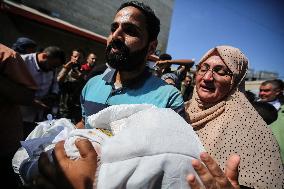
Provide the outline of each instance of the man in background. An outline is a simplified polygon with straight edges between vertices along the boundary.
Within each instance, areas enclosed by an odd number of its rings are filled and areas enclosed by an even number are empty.
[[[59,89],[58,84],[56,78],[56,68],[62,65],[65,61],[65,55],[63,51],[59,47],[51,46],[46,48],[40,53],[34,53],[30,54],[22,55],[22,57],[30,73],[33,77],[38,86],[38,89],[35,94],[35,98],[33,104],[30,106],[22,106],[21,110],[23,117],[24,127],[26,136],[33,130],[37,122],[45,120],[45,115],[48,113],[57,113],[52,110],[54,106],[58,106],[58,98]]]
[[[23,130],[22,119],[19,107],[19,105],[31,105],[33,101],[34,97],[35,90],[38,88],[32,76],[28,70],[20,55],[11,49],[1,44],[0,45],[0,114],[1,125],[0,130],[0,164],[1,182],[2,186],[9,188],[18,188],[17,183],[15,179],[14,172],[11,166],[11,161],[13,156],[16,151],[20,146],[20,141],[23,140]]]
[[[82,61],[83,63],[83,52],[79,49],[73,49],[70,59],[66,64],[64,64],[57,77],[57,81],[59,82],[61,94],[60,95],[60,106],[59,111],[60,117],[68,118],[72,120],[74,123],[78,122],[81,118],[81,117],[80,94],[83,86],[83,75],[81,71],[80,72],[81,66]]]
[[[259,95],[260,101],[267,102],[271,104],[275,107],[277,111],[280,109],[281,105],[280,100],[279,102],[278,96],[280,95],[281,91],[281,87],[280,83],[274,80],[268,80],[261,83],[259,91]]]

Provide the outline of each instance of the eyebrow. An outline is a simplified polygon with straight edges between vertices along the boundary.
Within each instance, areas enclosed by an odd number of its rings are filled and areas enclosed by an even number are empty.
[[[227,69],[227,71],[231,71],[229,69],[226,65],[217,65],[212,68],[218,67],[221,67]],[[205,65],[209,67],[210,69],[210,65],[208,63],[204,62],[200,65]]]
[[[124,22],[120,24],[124,27],[127,26],[129,27],[133,27],[139,31],[141,33],[143,33],[142,29],[138,26],[130,22]],[[114,22],[111,24],[111,28],[112,27],[119,24],[118,22]]]

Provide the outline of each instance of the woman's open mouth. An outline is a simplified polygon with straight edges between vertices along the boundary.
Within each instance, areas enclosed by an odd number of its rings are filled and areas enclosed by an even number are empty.
[[[207,92],[214,92],[215,91],[215,87],[214,86],[200,85],[201,90]]]

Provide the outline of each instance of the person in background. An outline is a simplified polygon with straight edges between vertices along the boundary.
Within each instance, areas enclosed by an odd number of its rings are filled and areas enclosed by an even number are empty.
[[[263,119],[266,123],[268,125],[272,124],[273,122],[277,120],[278,117],[278,113],[276,109],[275,109],[273,105],[272,105],[267,102],[258,101],[254,101],[250,103],[252,104],[252,105]]]
[[[59,47],[51,46],[46,48],[40,53],[35,53],[23,55],[21,56],[23,59],[29,71],[33,77],[38,86],[35,96],[34,103],[30,106],[21,106],[21,112],[23,116],[24,128],[25,133],[25,137],[33,130],[37,122],[45,120],[45,117],[47,113],[56,114],[55,109],[58,105],[58,101],[59,99],[58,95],[59,91],[59,87],[56,78],[57,73],[55,69],[62,65],[65,61],[65,53]]]
[[[162,64],[164,65],[157,68],[160,68],[156,71],[158,71],[158,75],[161,77],[163,75],[167,73],[172,73],[171,66],[171,64]],[[156,65],[159,65],[160,62],[163,62],[168,60],[172,60],[172,58],[170,54],[164,53],[159,56],[159,60],[156,63]]]
[[[36,83],[33,78],[26,66],[20,55],[11,49],[1,44],[0,45],[0,114],[1,125],[0,130],[0,162],[1,184],[8,188],[17,188],[18,186],[16,181],[17,177],[16,178],[14,174],[11,165],[11,161],[15,152],[20,146],[20,141],[23,140],[23,128],[22,119],[19,107],[21,105],[31,105],[33,101],[35,92],[37,88]]]
[[[37,46],[36,42],[31,39],[24,37],[21,37],[17,38],[16,42],[12,45],[12,49],[20,54],[29,54],[34,53],[36,52],[36,48]]]
[[[278,115],[277,120],[270,124],[270,127],[274,135],[275,136],[280,148],[281,157],[283,166],[284,166],[284,105],[281,105],[281,106],[277,113],[278,113]]]
[[[167,74],[163,74],[161,78],[163,80],[167,83],[167,84],[172,85],[176,87],[177,87],[178,81],[178,76],[177,78],[176,74],[172,73],[165,73]]]
[[[246,98],[250,101],[248,102],[254,103],[252,102],[256,101],[257,97],[256,98],[256,94],[255,94],[249,90],[246,90],[244,94],[245,94]]]
[[[191,99],[193,93],[192,78],[190,75],[187,75],[183,81],[181,85],[181,92],[183,96],[183,99],[185,102]]]
[[[87,58],[87,63],[86,63],[82,65],[80,70],[83,75],[83,79],[84,81],[82,87],[82,89],[84,85],[85,85],[88,80],[97,75],[103,74],[107,67],[105,64],[98,64],[97,61],[98,60],[96,55],[94,53],[90,53]]]
[[[261,83],[259,91],[259,97],[260,97],[259,101],[264,102],[266,102],[274,106],[274,107],[277,111],[277,118],[274,122],[270,124],[270,127],[280,147],[281,157],[283,165],[284,163],[284,115],[283,94],[283,81],[279,79],[276,79],[272,80],[268,80]],[[273,114],[269,116],[273,117]]]
[[[276,109],[277,110],[279,110],[281,106],[281,104],[278,98],[279,94],[280,95],[282,87],[280,82],[279,82],[275,80],[268,80],[261,83],[259,90],[259,95],[260,101],[267,102],[273,105]]]
[[[198,135],[206,150],[217,162],[221,169],[225,170],[227,157],[236,154],[240,156],[241,160],[239,170],[239,185],[250,188],[284,188],[284,174],[280,156],[279,147],[270,129],[257,112],[245,96],[244,89],[245,76],[248,69],[248,60],[244,54],[237,48],[223,45],[215,47],[209,50],[201,59],[197,66],[196,75],[196,83],[192,99],[186,104],[187,119]],[[206,187],[210,184],[218,183],[220,179],[214,179],[215,173],[205,171],[203,166],[199,161],[195,161],[193,165],[201,175],[207,175],[200,179],[205,183]],[[188,177],[190,186],[198,185],[194,177]],[[205,164],[211,162],[206,154],[200,157]],[[222,184],[226,183],[224,179]]]
[[[66,64],[64,64],[57,77],[57,80],[60,86],[60,92],[61,90],[60,99],[60,106],[59,111],[60,117],[68,118],[72,120],[74,123],[78,122],[81,118],[80,95],[83,85],[84,81],[82,72],[80,71],[81,67],[81,64],[83,60],[83,52],[79,49],[74,49],[71,54],[70,59]]]
[[[92,69],[95,65],[97,60],[97,57],[95,53],[89,53],[88,57],[87,55],[86,63],[81,65],[80,71],[83,72],[84,75],[87,75]]]
[[[175,85],[180,91],[181,87],[181,83],[185,78],[188,72],[193,65],[194,63],[195,62],[189,59],[180,59],[172,60],[171,56],[168,54],[162,54],[159,59],[155,64],[155,75],[162,78],[168,78],[169,75],[176,75],[177,79],[175,82]],[[179,65],[177,69],[174,71],[171,70],[171,65],[174,64]],[[175,76],[171,76],[172,78]]]
[[[278,94],[277,98],[282,106],[284,103],[284,84],[283,80],[279,79],[274,79],[273,81],[278,83],[278,84],[280,91],[279,96]]]
[[[95,65],[92,69],[87,75],[85,80],[86,82],[93,77],[97,76],[98,75],[103,74],[107,68],[107,66],[104,62],[103,64],[99,64]]]
[[[252,105],[258,113],[263,119],[266,123],[268,125],[269,125],[275,121],[277,120],[278,116],[277,109],[276,111],[275,107],[267,102],[257,101],[256,99],[256,95],[252,92],[248,90],[246,90],[244,94],[248,100]]]
[[[278,99],[281,105],[279,109],[278,110],[278,116],[277,120],[270,124],[270,128],[271,128],[274,135],[275,136],[280,148],[281,155],[283,166],[284,164],[284,101],[283,92],[284,84],[282,80],[278,79],[271,80],[273,81],[273,85],[277,86],[278,90],[276,91],[280,91],[278,95],[277,96],[277,101]]]

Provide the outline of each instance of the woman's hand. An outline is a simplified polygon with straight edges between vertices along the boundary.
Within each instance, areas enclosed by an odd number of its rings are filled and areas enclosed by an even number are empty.
[[[238,168],[240,161],[240,157],[237,155],[233,155],[228,159],[227,164],[225,168],[225,174],[211,156],[210,157],[207,153],[203,152],[200,156],[201,159],[204,164],[203,164],[198,160],[194,160],[193,159],[192,164],[195,170],[199,176],[201,181],[202,181],[204,186],[201,185],[193,174],[189,174],[187,178],[188,183],[191,188],[194,189],[208,188],[213,189],[240,189],[240,186],[238,182]]]

